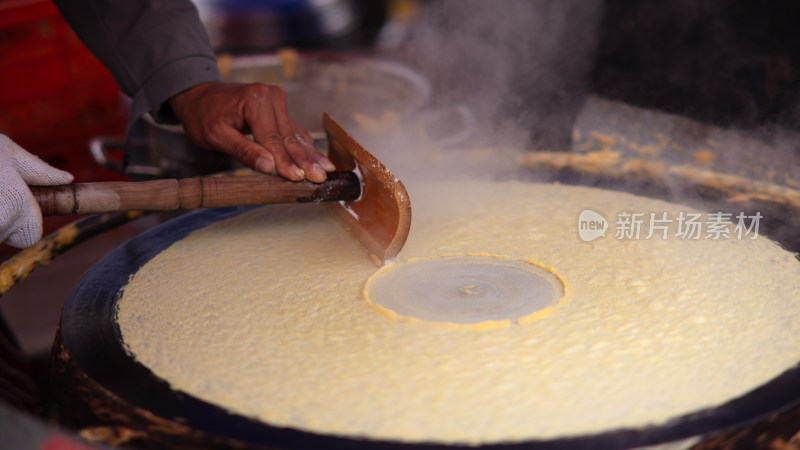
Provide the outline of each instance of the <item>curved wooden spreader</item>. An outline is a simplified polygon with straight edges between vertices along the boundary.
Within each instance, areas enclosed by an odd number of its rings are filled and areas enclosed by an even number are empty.
[[[156,211],[305,202],[332,202],[331,211],[357,241],[368,251],[379,265],[391,260],[398,254],[405,242],[410,228],[411,212],[409,197],[405,187],[385,166],[366,150],[326,112],[323,117],[324,128],[328,136],[329,156],[340,171],[330,172],[326,182],[292,181],[276,175],[263,174],[231,177],[210,176],[180,179],[166,179],[137,182],[112,182],[80,183],[57,186],[38,186],[31,189],[44,215],[95,214],[138,210]]]
[[[335,216],[358,242],[368,250],[376,262],[381,265],[395,258],[405,243],[410,229],[411,217],[411,209],[409,196],[402,182],[376,158],[366,150],[328,114],[323,114],[323,125],[328,137],[329,152],[328,157],[340,171],[357,171],[360,175],[362,186],[362,194],[358,199],[341,201],[330,207]]]

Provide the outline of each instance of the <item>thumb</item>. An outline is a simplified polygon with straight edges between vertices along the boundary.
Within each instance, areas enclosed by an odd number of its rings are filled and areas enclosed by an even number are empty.
[[[36,185],[43,186],[67,184],[73,182],[73,176],[67,172],[53,167],[46,163],[36,156],[26,151],[6,136],[0,134],[0,147],[6,147],[11,155],[17,171],[22,179],[29,185]]]

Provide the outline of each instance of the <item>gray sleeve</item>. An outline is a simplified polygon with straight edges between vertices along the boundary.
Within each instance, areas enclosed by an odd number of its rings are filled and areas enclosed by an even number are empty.
[[[131,123],[147,112],[157,112],[165,101],[174,95],[200,83],[221,80],[213,51],[194,4],[189,0],[53,0],[61,13],[88,49],[110,70],[121,90],[132,98],[131,113]]]

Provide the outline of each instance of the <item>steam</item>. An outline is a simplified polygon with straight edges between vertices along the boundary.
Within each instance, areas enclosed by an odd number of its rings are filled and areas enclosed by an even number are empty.
[[[597,0],[536,1],[526,0],[485,1],[481,0],[441,0],[427,3],[420,18],[409,29],[405,40],[382,50],[383,56],[403,61],[418,69],[431,81],[433,96],[428,106],[428,113],[410,123],[400,132],[375,142],[384,149],[378,157],[404,173],[398,174],[404,179],[434,174],[438,179],[465,176],[507,177],[516,165],[512,149],[568,150],[571,142],[573,122],[585,98],[602,4]],[[448,127],[462,134],[461,142],[430,137],[432,131],[446,135]],[[455,108],[464,108],[472,114],[472,121],[466,121],[451,112]]]
[[[624,157],[684,165],[800,189],[800,155],[796,150],[800,135],[800,89],[796,89],[800,69],[781,39],[776,39],[763,9],[743,11],[722,7],[721,0],[712,2],[714,6],[684,0],[668,7],[641,2],[612,2],[597,0],[431,0],[403,38],[383,47],[380,55],[409,64],[431,80],[433,95],[425,111],[414,114],[390,134],[362,136],[368,147],[408,185],[419,179],[533,179],[529,170],[519,167],[519,156],[532,150],[584,152],[607,150],[618,152]],[[695,203],[706,195],[679,185],[669,185],[669,201]],[[723,198],[713,208],[772,208],[769,202],[735,203]],[[431,138],[430,130],[446,136],[448,129],[459,129],[459,124],[470,132],[457,141]],[[788,232],[800,224],[780,208],[768,216],[789,222]],[[465,125],[450,110],[457,106],[469,110],[474,121]],[[794,38],[792,21],[784,19],[776,33]]]

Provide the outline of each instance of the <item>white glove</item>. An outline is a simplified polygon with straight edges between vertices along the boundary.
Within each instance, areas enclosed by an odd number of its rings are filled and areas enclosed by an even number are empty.
[[[67,172],[52,167],[34,155],[30,154],[5,135],[0,134],[0,242],[4,241],[11,246],[22,248],[30,247],[40,239],[42,234],[42,215],[38,205],[27,185],[37,185],[42,186],[68,184],[73,180],[73,176]]]

